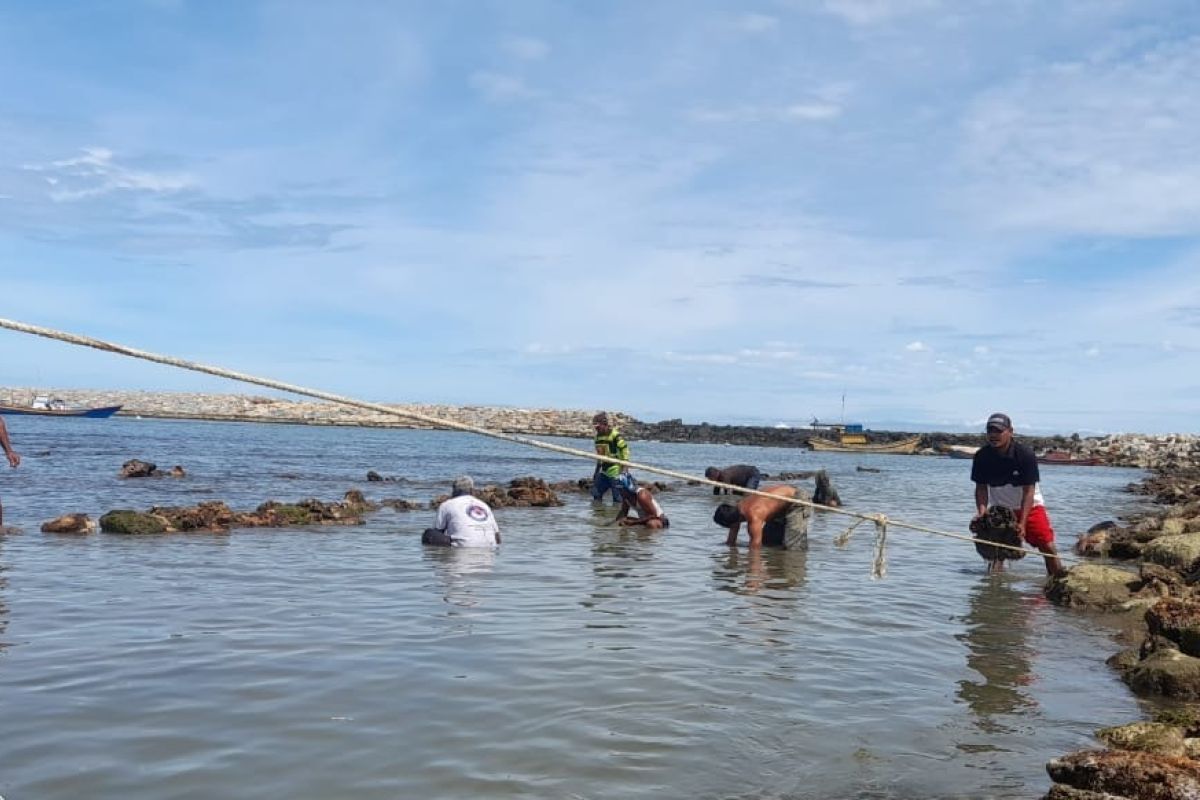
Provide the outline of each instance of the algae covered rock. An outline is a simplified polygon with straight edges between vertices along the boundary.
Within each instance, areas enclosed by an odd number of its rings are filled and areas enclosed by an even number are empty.
[[[1156,539],[1145,546],[1142,550],[1142,557],[1150,561],[1184,573],[1191,571],[1200,559],[1200,534],[1183,533],[1178,535],[1164,536]]]
[[[106,533],[129,535],[160,534],[166,532],[166,526],[162,519],[150,514],[129,510],[113,510],[103,515],[99,521],[101,530]]]
[[[1193,800],[1200,795],[1200,766],[1188,759],[1142,752],[1117,750],[1113,751],[1084,751],[1053,760],[1047,764],[1047,771],[1054,782],[1085,791],[1106,793],[1124,798],[1150,798],[1154,800]],[[1075,798],[1080,795],[1064,795]]]
[[[1152,636],[1162,636],[1178,645],[1179,649],[1184,653],[1191,656],[1200,657],[1200,601],[1166,598],[1159,601],[1147,611],[1145,617],[1149,631]]]
[[[1184,729],[1178,726],[1159,722],[1138,722],[1124,725],[1104,728],[1096,732],[1096,737],[1113,749],[1154,753],[1170,756],[1186,756],[1185,735]]]
[[[1200,658],[1190,656],[1173,649],[1156,649],[1123,676],[1132,689],[1139,694],[1152,694],[1182,699],[1193,700],[1200,699]]]
[[[1046,595],[1053,602],[1061,606],[1099,610],[1115,610],[1132,599],[1133,593],[1140,586],[1141,580],[1138,576],[1122,569],[1092,564],[1081,564],[1070,569],[1065,575],[1053,579],[1046,589]]]

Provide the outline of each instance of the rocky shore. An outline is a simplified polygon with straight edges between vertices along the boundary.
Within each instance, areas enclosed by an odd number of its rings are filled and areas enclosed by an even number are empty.
[[[74,407],[123,406],[120,415],[133,417],[345,426],[415,428],[433,427],[421,421],[329,403],[253,395],[17,388],[0,388],[0,404],[26,406],[36,394],[57,397]],[[1039,452],[1057,451],[1076,459],[1097,459],[1106,465],[1169,470],[1200,466],[1200,436],[1123,434],[1100,437],[1059,436],[1041,437],[1025,436],[1018,431],[1019,438]],[[592,437],[591,417],[597,409],[533,409],[486,406],[460,406],[417,404],[385,404],[399,411],[409,411],[502,432],[541,436]],[[629,440],[789,447],[807,447],[811,437],[830,437],[830,433],[804,428],[684,423],[681,419],[647,423],[620,412],[611,412]],[[922,434],[921,455],[938,455],[951,446],[977,446],[983,443],[980,434],[926,433]],[[871,442],[887,442],[907,438],[911,433],[895,431],[870,431]]]
[[[1107,560],[1104,564],[1080,564],[1048,585],[1045,593],[1055,603],[1089,612],[1125,615],[1131,644],[1107,661],[1137,695],[1155,699],[1161,709],[1153,719],[1100,730],[1095,735],[1107,748],[1081,751],[1052,760],[1046,767],[1054,783],[1046,800],[1139,800],[1146,798],[1169,800],[1200,797],[1200,682],[1200,471],[1193,468],[1163,468],[1129,490],[1154,497],[1161,508],[1118,523],[1109,521],[1097,525],[1075,545],[1078,554]]]

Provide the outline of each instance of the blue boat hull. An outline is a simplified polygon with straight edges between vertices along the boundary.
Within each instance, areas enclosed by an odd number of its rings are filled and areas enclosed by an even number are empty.
[[[7,415],[25,415],[59,417],[107,418],[112,416],[123,407],[122,405],[85,409],[37,409],[26,407],[16,407],[0,405],[0,414]]]

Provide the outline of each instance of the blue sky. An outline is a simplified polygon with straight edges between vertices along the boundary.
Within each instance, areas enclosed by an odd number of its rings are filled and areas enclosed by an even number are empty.
[[[991,410],[1008,410],[1020,430],[1200,432],[1200,4],[1149,0],[813,0],[606,2],[226,2],[118,0],[106,3],[13,3],[0,16],[0,315],[378,401],[618,409],[645,419],[792,424],[842,416],[878,428],[901,423],[945,428],[980,425]],[[0,331],[3,385],[241,392],[231,383]]]

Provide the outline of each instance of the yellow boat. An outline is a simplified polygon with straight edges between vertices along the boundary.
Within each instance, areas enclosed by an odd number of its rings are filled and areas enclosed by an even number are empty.
[[[891,442],[871,444],[867,442],[865,435],[859,434],[843,434],[838,441],[814,437],[809,439],[809,445],[814,451],[831,452],[873,453],[894,454],[912,454],[916,452],[922,437],[918,435],[905,439]]]

